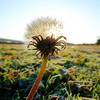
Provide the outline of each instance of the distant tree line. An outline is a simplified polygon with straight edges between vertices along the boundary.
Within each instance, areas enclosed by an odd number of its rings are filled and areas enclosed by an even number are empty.
[[[99,38],[96,43],[98,45],[100,45],[100,38]]]
[[[9,44],[23,44],[25,42],[22,41],[9,39],[0,38],[0,44],[6,44],[4,43]]]

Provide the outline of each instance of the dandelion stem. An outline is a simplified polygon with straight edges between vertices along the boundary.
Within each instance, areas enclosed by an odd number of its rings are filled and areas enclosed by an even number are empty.
[[[42,62],[42,66],[40,70],[40,72],[37,77],[28,95],[26,99],[27,100],[32,100],[37,91],[39,87],[39,85],[46,70],[47,61],[48,61],[47,57],[45,57]]]

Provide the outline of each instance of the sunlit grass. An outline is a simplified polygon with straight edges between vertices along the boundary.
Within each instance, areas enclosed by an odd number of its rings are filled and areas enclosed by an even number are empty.
[[[46,72],[42,81],[40,87],[36,96],[43,95],[45,96],[40,97],[45,99],[53,97],[52,98],[56,96],[58,98],[73,98],[77,100],[79,99],[76,98],[80,98],[79,100],[81,100],[83,97],[88,98],[94,98],[99,100],[100,96],[100,56],[99,49],[100,51],[100,46],[94,45],[87,46],[79,45],[81,46],[74,45],[76,46],[68,46],[65,50],[55,57],[51,57],[51,59],[50,64],[48,61],[48,66]],[[8,100],[11,100],[11,97],[15,99],[19,97],[21,99],[28,95],[27,94],[36,77],[39,72],[39,71],[41,64],[41,59],[36,58],[32,52],[28,51],[23,48],[23,45],[5,44],[0,44],[0,98],[3,97],[6,99],[7,96],[9,96]],[[67,89],[68,93],[64,91]],[[12,88],[14,92],[12,94]],[[10,95],[14,94],[13,95],[13,96]]]

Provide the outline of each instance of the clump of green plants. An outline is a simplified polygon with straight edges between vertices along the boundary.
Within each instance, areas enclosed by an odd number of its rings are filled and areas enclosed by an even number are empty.
[[[65,100],[63,99],[73,98],[73,100],[86,99],[90,99],[99,100],[100,98],[100,59],[98,51],[100,50],[100,46],[94,45],[86,46],[88,45],[79,45],[81,46],[74,45],[74,48],[70,48],[73,46],[67,45],[65,49],[59,52],[59,57],[58,55],[52,56],[50,61],[48,61],[48,65],[41,81],[38,89],[34,97],[34,99],[41,100],[41,99],[46,100],[50,100],[55,98]],[[22,45],[18,45],[12,44],[14,45],[9,44],[5,44],[5,45],[2,51],[2,44],[0,44],[0,99],[3,100],[24,100],[25,98],[28,94],[31,87],[35,81],[36,78],[41,68],[41,59],[37,59],[39,58],[33,53],[36,51],[30,50],[25,50]],[[81,61],[77,64],[76,61],[80,56],[81,55]],[[81,51],[85,48],[89,50],[89,53]],[[8,55],[9,51],[13,55]],[[84,59],[88,59],[88,60],[84,62]],[[15,48],[12,51],[11,48]],[[14,58],[13,58],[9,56],[14,56]]]

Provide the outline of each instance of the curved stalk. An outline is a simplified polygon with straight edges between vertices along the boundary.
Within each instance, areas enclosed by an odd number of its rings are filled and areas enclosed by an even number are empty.
[[[45,58],[44,58],[42,62],[42,66],[40,70],[40,72],[37,77],[28,95],[26,99],[27,100],[32,100],[37,91],[39,87],[39,85],[46,70],[46,67],[48,59],[47,57]]]

